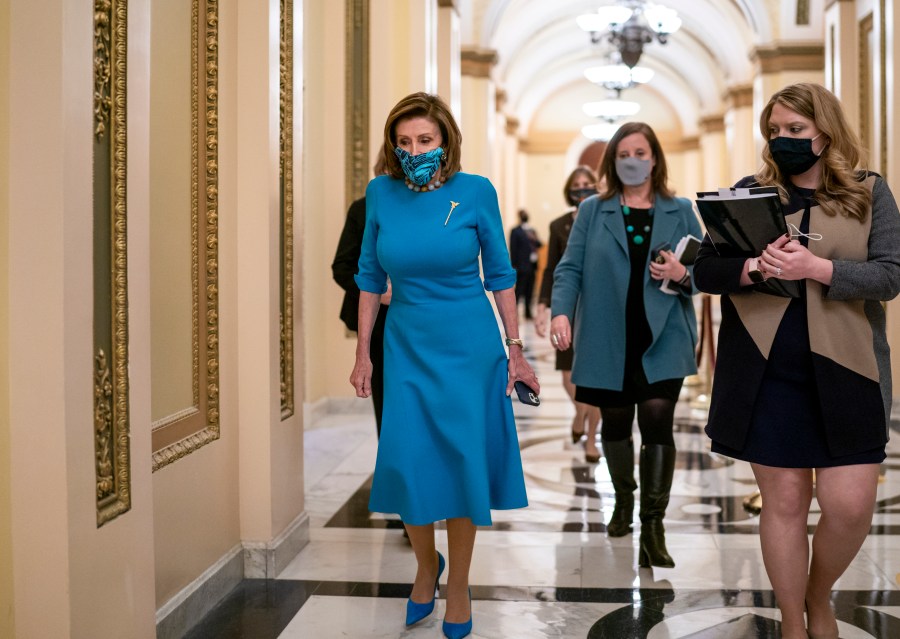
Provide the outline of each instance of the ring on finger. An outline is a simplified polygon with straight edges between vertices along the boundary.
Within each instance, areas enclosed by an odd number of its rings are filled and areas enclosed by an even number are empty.
[[[781,276],[782,274],[782,270],[780,267],[776,267],[775,271],[777,276]]]

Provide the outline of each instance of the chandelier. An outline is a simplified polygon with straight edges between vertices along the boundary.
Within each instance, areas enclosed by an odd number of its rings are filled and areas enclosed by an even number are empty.
[[[616,131],[619,127],[619,123],[609,122],[601,122],[603,123],[592,124],[584,126],[581,130],[583,135],[586,137],[594,140],[607,141],[612,138]]]
[[[616,4],[599,7],[596,13],[581,15],[576,19],[580,28],[590,33],[592,43],[598,43],[606,36],[608,40],[618,51],[624,64],[630,68],[635,67],[643,52],[643,46],[655,40],[662,44],[666,44],[668,35],[680,29],[681,20],[673,9],[641,0],[619,0]]]
[[[610,63],[585,69],[584,76],[591,82],[599,85],[610,91],[620,94],[624,90],[639,84],[649,83],[654,74],[653,69],[638,66],[630,67],[621,62],[615,63]]]
[[[638,113],[640,109],[640,105],[636,102],[627,101],[616,98],[610,98],[602,101],[585,103],[583,106],[583,110],[586,115],[604,120],[611,123],[622,118],[632,116]]]

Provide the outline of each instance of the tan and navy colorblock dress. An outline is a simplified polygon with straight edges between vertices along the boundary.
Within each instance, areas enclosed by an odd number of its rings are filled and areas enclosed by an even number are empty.
[[[890,356],[885,331],[884,302],[900,294],[900,213],[888,186],[881,177],[871,173],[863,177],[873,194],[871,214],[863,222],[841,215],[830,215],[813,199],[814,191],[787,185],[790,201],[785,205],[786,219],[803,233],[820,239],[799,238],[814,255],[832,260],[834,267],[831,287],[806,279],[800,298],[785,298],[757,292],[754,286],[740,287],[740,278],[745,258],[720,256],[706,237],[694,267],[695,283],[700,290],[721,294],[722,321],[707,433],[713,441],[713,451],[744,460],[774,467],[813,468],[884,461],[891,402]],[[744,178],[736,186],[753,186],[753,178]]]

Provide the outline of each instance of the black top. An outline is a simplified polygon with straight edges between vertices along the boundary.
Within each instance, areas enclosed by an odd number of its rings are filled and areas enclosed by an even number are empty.
[[[653,341],[652,334],[646,315],[644,300],[644,275],[650,250],[649,239],[651,235],[653,219],[652,210],[629,207],[629,214],[624,217],[631,267],[626,302],[626,370],[633,366],[640,367],[644,352],[649,348]],[[643,242],[636,244],[634,240],[636,235],[643,238]],[[630,226],[633,231],[627,231]]]

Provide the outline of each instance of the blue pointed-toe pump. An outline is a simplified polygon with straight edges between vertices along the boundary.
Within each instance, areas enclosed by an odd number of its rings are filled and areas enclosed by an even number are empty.
[[[461,623],[452,623],[445,620],[442,625],[443,634],[449,639],[462,639],[470,634],[472,630],[471,596],[471,591],[469,588],[470,616],[468,621]]]
[[[417,603],[411,600],[411,598],[407,600],[406,625],[412,625],[423,619],[433,612],[436,597],[433,597],[431,601],[426,603]],[[437,552],[438,560],[438,574],[435,583],[435,591],[439,591],[439,579],[445,568],[445,561],[440,552]]]

